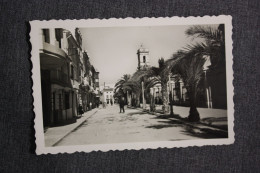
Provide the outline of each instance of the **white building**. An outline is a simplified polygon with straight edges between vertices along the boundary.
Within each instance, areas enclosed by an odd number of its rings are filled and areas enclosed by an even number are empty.
[[[102,91],[103,95],[102,93],[101,101],[104,102],[108,103],[106,104],[111,104],[111,101],[114,105],[114,89],[112,87],[108,86],[104,86],[103,90]]]

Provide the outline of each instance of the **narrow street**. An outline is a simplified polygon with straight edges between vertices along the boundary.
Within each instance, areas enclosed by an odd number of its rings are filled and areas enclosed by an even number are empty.
[[[165,116],[158,116],[149,114],[137,109],[125,108],[125,113],[119,113],[119,105],[108,105],[107,108],[99,108],[97,112],[91,116],[88,120],[55,145],[58,146],[79,145],[94,144],[122,143],[137,142],[165,141],[171,141],[191,139],[214,138],[221,138],[221,136],[192,128],[188,125],[176,120],[172,119],[165,118]]]

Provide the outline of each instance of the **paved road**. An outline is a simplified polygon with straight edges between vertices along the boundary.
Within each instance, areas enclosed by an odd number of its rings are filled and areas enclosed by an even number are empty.
[[[214,134],[208,134],[197,129],[194,129],[189,126],[179,122],[171,119],[167,119],[164,117],[160,117],[142,112],[141,110],[126,108],[125,113],[119,113],[119,105],[112,105],[114,106],[109,106],[105,109],[101,108],[84,123],[67,136],[60,141],[56,146],[78,145],[95,144],[118,143],[140,142],[157,141],[170,141],[190,139],[213,138],[219,138]]]

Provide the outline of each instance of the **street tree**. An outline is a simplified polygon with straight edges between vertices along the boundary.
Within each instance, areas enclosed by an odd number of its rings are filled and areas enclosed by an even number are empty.
[[[203,77],[203,66],[205,62],[205,60],[203,57],[203,53],[204,45],[200,44],[195,44],[197,45],[192,45],[188,46],[185,50],[180,51],[173,55],[170,59],[166,61],[166,63],[171,71],[171,73],[176,75],[183,80],[184,85],[187,90],[188,95],[190,100],[190,109],[188,119],[191,121],[199,121],[200,119],[199,113],[197,110],[197,104],[196,106],[198,92],[199,92],[198,86],[200,81]]]
[[[122,97],[122,96],[125,97],[125,101],[127,98],[127,89],[128,89],[125,84],[130,80],[131,76],[132,75],[126,74],[124,74],[123,77],[122,76],[115,85],[115,91],[116,95]]]
[[[225,35],[224,24],[221,24],[217,26],[219,27],[206,26],[196,25],[189,28],[185,31],[185,34],[193,39],[200,38],[200,39],[204,39],[205,43],[204,54],[210,56],[211,64],[210,69],[213,70],[219,70],[219,68],[225,68]]]
[[[124,89],[126,90],[127,96],[129,103],[130,104],[132,105],[130,106],[139,107],[140,105],[140,96],[142,91],[141,86],[141,84],[140,83],[136,81],[131,79],[124,84]]]
[[[132,76],[133,80],[141,82],[142,81],[143,81],[148,84],[147,85],[147,86],[152,87],[157,84],[160,83],[161,85],[162,99],[163,103],[162,110],[165,115],[166,112],[167,114],[169,110],[168,101],[168,94],[167,89],[168,75],[165,75],[164,71],[165,65],[165,63],[164,58],[160,58],[158,61],[159,65],[159,67],[151,67],[145,70],[139,70]]]
[[[173,74],[177,74],[183,81],[190,99],[190,110],[188,118],[191,121],[199,121],[200,119],[199,113],[197,110],[197,106],[196,104],[198,91],[198,85],[203,75],[203,67],[205,63],[205,55],[210,57],[211,65],[209,70],[215,70],[220,68],[218,67],[225,67],[225,44],[224,25],[219,25],[218,27],[202,26],[197,25],[193,26],[186,30],[186,35],[192,37],[192,39],[199,38],[204,40],[198,43],[192,45],[188,45],[183,49],[176,52],[170,59],[166,61],[166,66],[165,71],[167,74],[170,70]]]

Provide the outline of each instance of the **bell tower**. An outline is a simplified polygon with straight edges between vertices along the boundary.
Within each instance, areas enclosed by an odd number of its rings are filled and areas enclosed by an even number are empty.
[[[149,51],[149,50],[143,47],[143,46],[142,44],[138,50],[137,49],[138,63],[138,70],[145,70],[149,68],[150,66]]]

